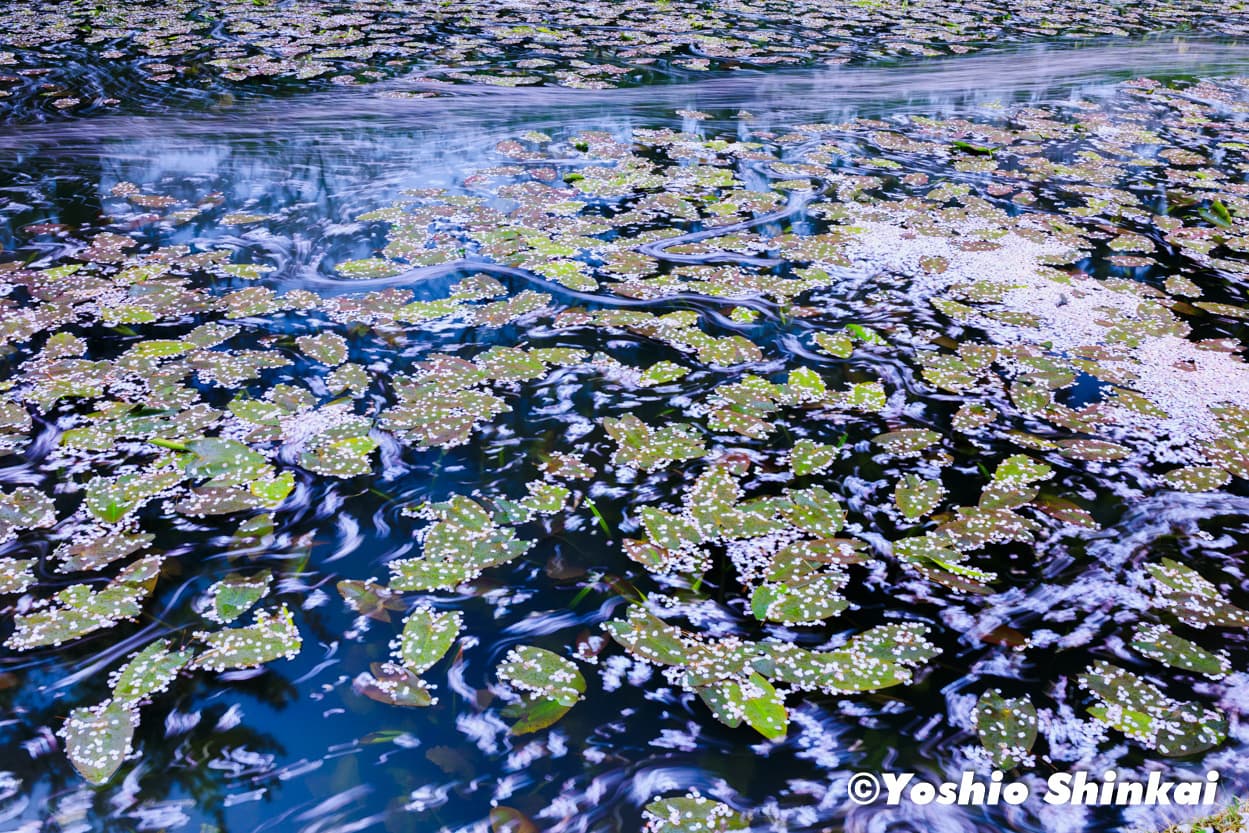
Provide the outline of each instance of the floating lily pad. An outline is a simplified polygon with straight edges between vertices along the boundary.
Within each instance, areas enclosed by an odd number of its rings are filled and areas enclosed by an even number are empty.
[[[336,585],[345,602],[355,611],[370,618],[385,622],[390,621],[390,611],[406,610],[408,605],[403,599],[388,588],[373,581],[342,580]]]
[[[19,487],[10,492],[0,492],[0,543],[12,539],[19,531],[52,526],[56,521],[54,505],[52,500],[35,489],[28,487]]]
[[[74,709],[59,733],[65,740],[66,751],[70,761],[81,776],[93,785],[101,785],[107,782],[131,753],[133,736],[138,724],[138,714],[124,703],[116,700],[107,700],[95,707]]]
[[[933,431],[925,429],[903,429],[878,435],[872,438],[873,442],[885,449],[888,453],[903,457],[915,456],[941,439],[941,435]]]
[[[1165,627],[1158,625],[1147,625],[1138,629],[1131,644],[1133,648],[1145,656],[1163,662],[1172,667],[1195,672],[1216,679],[1227,675],[1230,669],[1230,662],[1225,654],[1212,654],[1193,643],[1168,631]]]
[[[565,715],[581,698],[585,690],[585,680],[573,663],[551,652],[531,646],[520,646],[511,650],[498,667],[499,679],[523,694],[521,700],[504,710],[504,716],[515,719],[511,729],[514,734],[525,734],[549,727]]]
[[[302,641],[292,615],[285,605],[275,612],[257,611],[252,625],[209,632],[195,632],[195,638],[203,642],[206,648],[194,659],[194,667],[217,671],[242,668],[254,668],[279,658],[293,659],[299,652]]]
[[[462,625],[462,616],[457,610],[439,613],[426,606],[418,606],[405,620],[403,632],[399,640],[396,656],[405,668],[418,676],[430,668],[440,660],[459,636]]]
[[[54,597],[15,617],[15,629],[5,645],[18,651],[50,645],[57,645],[138,616],[142,609],[141,604],[154,588],[163,558],[159,556],[148,556],[128,566],[103,588],[95,592],[90,584],[75,584],[61,590]]]
[[[233,574],[213,584],[208,591],[209,606],[206,616],[214,622],[225,624],[235,620],[268,594],[271,577],[269,571],[265,570],[249,576]]]
[[[125,665],[110,677],[110,684],[113,690],[115,700],[124,704],[136,703],[166,689],[179,672],[193,659],[194,651],[187,649],[170,651],[168,640],[158,640],[132,656]]]
[[[36,578],[33,572],[34,559],[19,559],[8,557],[0,557],[0,594],[13,594],[22,592],[35,583]]]
[[[1088,672],[1080,677],[1080,685],[1093,694],[1099,702],[1090,708],[1090,712],[1097,720],[1121,731],[1130,738],[1166,757],[1176,757],[1196,754],[1222,743],[1226,736],[1227,722],[1222,714],[1193,702],[1182,702],[1171,699],[1154,686],[1136,675],[1105,662],[1098,662]]]
[[[749,826],[748,818],[723,803],[694,794],[683,797],[661,799],[650,802],[644,809],[647,833],[727,833],[747,830]]]
[[[488,568],[507,563],[527,551],[530,545],[518,539],[512,530],[495,524],[487,511],[475,502],[463,497],[458,497],[445,504],[438,504],[428,508],[427,515],[438,519],[423,535],[423,551],[420,557],[399,559],[390,563],[392,589],[403,591],[449,589],[475,578]]]
[[[916,520],[932,512],[941,503],[946,491],[939,481],[922,479],[916,475],[910,474],[903,478],[895,488],[894,497],[899,509],[908,520]]]
[[[112,477],[95,477],[88,483],[86,493],[86,505],[91,514],[105,523],[116,523],[160,493],[182,482],[182,473],[169,468],[165,468]]]
[[[992,754],[995,766],[1005,769],[1013,769],[1029,759],[1031,750],[1037,738],[1037,712],[1027,697],[1006,698],[997,690],[985,691],[978,701],[975,712],[976,726],[982,744]]]
[[[627,415],[619,419],[608,418],[603,421],[604,428],[619,446],[612,460],[617,465],[637,466],[648,471],[659,468],[671,462],[686,460],[702,456],[704,448],[701,438],[696,435],[690,426],[674,424],[655,429],[633,415]]]
[[[744,681],[730,679],[700,687],[699,693],[721,722],[732,727],[744,722],[769,740],[781,740],[786,736],[788,727],[788,713],[782,697],[772,685],[758,673],[751,673]]]
[[[1154,578],[1154,590],[1159,607],[1173,612],[1182,621],[1195,628],[1216,627],[1249,627],[1249,612],[1236,607],[1225,600],[1216,586],[1194,570],[1171,559],[1163,559],[1162,564],[1150,564],[1147,568]]]
[[[811,440],[803,439],[794,444],[790,457],[790,465],[794,475],[800,477],[825,471],[836,461],[839,451],[835,446],[817,443]]]
[[[347,341],[335,333],[325,332],[314,336],[302,336],[295,340],[299,349],[315,361],[332,367],[342,364],[347,358],[348,350]]]

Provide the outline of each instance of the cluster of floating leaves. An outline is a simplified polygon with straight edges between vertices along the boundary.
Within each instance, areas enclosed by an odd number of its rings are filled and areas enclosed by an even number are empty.
[[[1025,665],[1094,638],[1065,625],[1081,608],[976,630],[1031,589],[1125,511],[1117,497],[1241,488],[1249,472],[1249,375],[1239,357],[1249,310],[1232,280],[1249,272],[1248,107],[1244,81],[1171,87],[1137,81],[1109,102],[1019,109],[978,120],[911,117],[796,126],[786,135],[746,128],[731,138],[667,129],[522,136],[497,146],[498,162],[450,190],[419,190],[357,219],[385,230],[385,245],[367,259],[329,261],[325,271],[350,291],[326,296],[267,282],[268,264],[246,248],[162,244],[119,223],[56,260],[15,260],[0,267],[6,294],[0,330],[11,352],[1,424],[6,450],[36,456],[42,480],[0,494],[0,535],[14,550],[0,558],[0,586],[14,618],[6,648],[31,652],[88,638],[124,640],[160,581],[166,558],[149,527],[170,514],[226,535],[237,550],[268,546],[290,496],[314,482],[367,480],[391,460],[466,446],[518,411],[560,406],[557,387],[589,391],[588,411],[537,460],[525,494],[461,494],[404,507],[420,551],[390,561],[388,578],[352,576],[338,584],[344,605],[379,624],[406,611],[388,659],[356,672],[355,692],[397,706],[433,706],[442,662],[456,644],[470,652],[456,590],[516,565],[553,526],[604,532],[603,569],[631,573],[618,592],[630,601],[591,641],[514,646],[495,667],[503,713],[516,734],[546,730],[595,692],[583,674],[603,651],[622,650],[701,702],[702,715],[778,743],[790,733],[793,703],[919,684],[945,646],[1012,653]],[[1222,744],[1228,729],[1216,692],[1230,669],[1225,632],[1249,626],[1249,614],[1228,600],[1213,558],[1192,565],[1150,555],[1121,569],[1120,615],[1101,619],[1131,652],[1100,651],[1082,674],[1014,694],[980,680],[970,713],[947,716],[977,732],[985,759],[1004,767],[1032,767],[1050,716],[1069,698],[1080,700],[1088,718],[1161,755],[1189,756]],[[62,731],[69,760],[93,784],[108,781],[132,753],[135,726],[166,690],[188,675],[258,667],[300,650],[298,620],[268,569],[223,575],[195,601],[202,625],[129,652],[112,671],[109,698],[71,711]],[[156,210],[158,230],[189,221],[264,224],[210,196],[190,204],[124,184],[109,195],[118,212]],[[648,805],[651,830],[741,829],[745,822],[728,806],[693,794]],[[488,330],[502,343],[404,349],[412,334],[459,328]],[[1159,681],[1199,679],[1201,701],[1176,700]],[[619,536],[593,498],[619,497]],[[863,293],[854,309],[839,299],[850,285]],[[46,558],[21,557],[34,543],[49,545]],[[716,615],[730,618],[731,630],[705,628]]]
[[[149,105],[198,96],[221,104],[247,92],[368,84],[401,76],[421,83],[395,88],[395,96],[435,96],[439,85],[470,83],[508,87],[547,85],[592,89],[630,85],[712,71],[735,71],[967,53],[1013,41],[1137,36],[1161,31],[1243,36],[1249,25],[1242,6],[1208,0],[1145,0],[1107,7],[1063,0],[1040,7],[1022,0],[1005,3],[918,1],[896,6],[874,0],[745,0],[707,4],[693,0],[603,3],[591,6],[554,2],[483,5],[462,0],[430,4],[369,0],[346,5],[315,2],[221,2],[208,9],[188,3],[83,5],[71,0],[22,1],[11,4],[0,43],[0,101],[19,117],[94,112],[137,103]]]

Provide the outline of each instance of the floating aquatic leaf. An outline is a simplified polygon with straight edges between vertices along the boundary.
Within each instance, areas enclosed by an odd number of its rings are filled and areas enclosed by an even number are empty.
[[[187,442],[187,447],[195,456],[187,465],[187,475],[197,479],[208,479],[206,486],[210,488],[244,484],[268,474],[270,469],[265,457],[237,441],[217,438],[206,438]]]
[[[689,369],[671,362],[661,361],[651,366],[639,376],[639,384],[646,387],[666,384],[683,377],[689,373]]]
[[[292,472],[287,471],[277,475],[256,480],[248,484],[248,491],[254,496],[271,507],[278,507],[293,490],[295,485],[295,478]]]
[[[0,543],[10,540],[20,531],[30,529],[52,526],[56,521],[54,505],[52,500],[37,490],[30,487],[17,487],[11,492],[0,492]]]
[[[972,432],[993,422],[998,418],[999,414],[989,406],[976,403],[966,403],[961,406],[952,421],[953,427],[957,430],[965,432]]]
[[[687,643],[680,629],[666,624],[640,607],[634,607],[629,610],[627,618],[604,622],[603,627],[617,642],[633,653],[652,662],[665,665],[681,665],[687,660]]]
[[[179,672],[193,659],[194,651],[187,649],[170,651],[168,640],[158,640],[130,657],[126,665],[111,675],[109,681],[116,701],[123,704],[136,703],[166,689]]]
[[[1227,722],[1221,713],[1205,708],[1194,702],[1182,702],[1171,699],[1158,689],[1138,676],[1100,660],[1085,674],[1080,676],[1080,684],[1098,699],[1098,704],[1090,707],[1090,712],[1097,720],[1121,731],[1130,738],[1166,757],[1184,756],[1198,753],[1222,743],[1226,736]]]
[[[337,588],[348,605],[356,612],[373,619],[386,622],[390,621],[390,611],[406,610],[408,605],[402,598],[385,587],[371,580],[362,581],[344,580],[337,583]]]
[[[573,663],[551,652],[532,646],[520,646],[510,651],[498,668],[499,679],[522,693],[522,700],[505,710],[505,716],[516,719],[511,729],[514,734],[524,734],[548,727],[564,716],[580,699],[585,690],[585,682],[580,672]]]
[[[942,536],[930,533],[923,536],[903,539],[894,544],[895,554],[926,577],[958,591],[981,594],[989,592],[987,585],[996,579],[996,574],[964,565],[968,555],[953,547],[950,540]]]
[[[1204,650],[1195,644],[1172,633],[1160,625],[1147,625],[1138,629],[1132,641],[1132,647],[1145,656],[1165,663],[1173,667],[1195,672],[1213,678],[1220,678],[1226,675],[1230,669],[1230,663],[1226,655],[1222,653],[1216,655]]]
[[[821,444],[803,438],[794,444],[790,457],[790,465],[794,475],[799,477],[822,472],[828,469],[837,458],[839,451],[835,446]]]
[[[377,258],[367,258],[356,260],[340,262],[335,267],[339,274],[351,279],[363,279],[389,277],[403,272],[404,268],[401,264],[383,259]]]
[[[952,546],[961,551],[971,550],[993,543],[1005,543],[1017,541],[1032,541],[1034,532],[1040,527],[1038,523],[1007,508],[997,508],[981,506],[966,506],[958,508],[955,519],[938,526],[937,534],[948,541]]]
[[[506,806],[496,806],[491,809],[489,816],[491,827],[490,833],[539,833],[540,829],[530,818],[520,811],[514,808]]]
[[[847,407],[870,412],[878,412],[884,409],[887,403],[887,395],[882,385],[878,382],[860,382],[852,385],[848,391],[840,397],[839,401]]]
[[[353,690],[373,700],[391,705],[411,707],[427,707],[437,702],[426,685],[416,674],[396,663],[373,663],[370,673],[362,673],[353,680]]]
[[[1035,498],[1039,491],[1033,484],[1046,480],[1053,476],[1052,469],[1047,465],[1036,461],[1024,454],[1015,454],[1000,463],[995,471],[991,482],[982,492],[979,505],[986,509],[1012,509],[1022,506]]]
[[[396,655],[406,669],[417,675],[429,669],[443,657],[458,637],[462,626],[462,616],[457,610],[439,613],[427,606],[417,606],[405,620],[403,632],[399,639]]]
[[[578,702],[585,690],[585,681],[574,664],[554,653],[532,646],[520,646],[512,649],[498,668],[499,678],[519,690],[553,700],[563,706],[570,707]]]
[[[346,360],[348,353],[347,341],[335,333],[329,332],[324,332],[314,336],[302,336],[295,340],[299,349],[315,361],[333,367],[341,364]]]
[[[373,470],[371,455],[379,446],[378,441],[368,434],[371,428],[369,420],[342,412],[336,412],[325,416],[331,426],[307,440],[299,458],[301,466],[320,475],[344,478],[367,474]]]
[[[1223,487],[1230,481],[1231,477],[1228,472],[1220,468],[1212,466],[1185,466],[1165,473],[1163,477],[1171,487],[1185,491],[1192,492],[1210,491]]]
[[[654,429],[632,414],[618,419],[608,418],[603,420],[603,427],[619,446],[613,457],[615,465],[637,466],[648,471],[654,470],[674,461],[680,461],[702,456],[704,452],[703,442],[689,425],[673,424]]]
[[[847,358],[853,353],[854,341],[847,332],[831,333],[819,332],[814,337],[815,342],[826,352],[835,357],[842,358]]]
[[[849,606],[849,602],[840,594],[847,581],[847,577],[840,573],[821,573],[775,583],[765,583],[756,587],[751,597],[751,610],[759,620],[792,624],[806,624],[815,623],[839,614]]]
[[[721,722],[732,727],[744,722],[769,740],[781,740],[786,736],[788,728],[788,713],[782,697],[772,685],[758,673],[752,673],[744,681],[726,680],[700,687],[699,693]]]
[[[1112,442],[1092,440],[1064,440],[1059,443],[1059,452],[1064,456],[1080,460],[1105,461],[1122,459],[1130,455],[1130,450],[1123,446]]]
[[[112,477],[95,477],[88,483],[86,493],[86,507],[96,518],[107,523],[116,523],[140,507],[153,497],[181,482],[182,474],[171,468],[161,468]]]
[[[123,530],[111,529],[76,543],[63,545],[55,551],[54,556],[62,561],[56,570],[63,573],[98,570],[144,548],[154,540],[155,536],[147,533],[131,534]]]
[[[437,520],[424,534],[422,556],[397,560],[390,563],[393,588],[401,591],[449,589],[479,576],[485,569],[507,563],[527,551],[529,544],[517,539],[513,530],[496,526],[490,516],[480,505],[466,498],[457,497],[446,504],[436,504],[428,510]]]
[[[941,503],[946,491],[939,481],[925,480],[913,474],[909,474],[898,483],[894,493],[895,500],[902,514],[909,520],[916,520],[932,512]]]
[[[290,611],[284,605],[275,612],[257,611],[252,625],[209,632],[199,631],[193,636],[205,644],[205,649],[194,659],[194,667],[218,671],[240,668],[253,668],[282,657],[293,660],[303,644]]]
[[[774,664],[773,680],[787,683],[798,689],[832,692],[865,691],[883,688],[911,681],[912,668],[940,652],[925,639],[926,628],[918,624],[880,626],[856,636],[843,648],[827,652],[806,651],[790,645],[769,645],[768,653]]]
[[[889,453],[902,457],[913,456],[936,443],[941,439],[941,435],[933,431],[925,429],[902,429],[873,437],[872,441],[883,448]]]
[[[727,833],[747,830],[749,826],[748,818],[722,803],[691,792],[688,796],[653,800],[645,806],[646,833]]]
[[[52,598],[15,617],[15,629],[5,644],[16,651],[51,645],[57,645],[139,615],[142,602],[152,591],[161,568],[162,556],[148,556],[126,567],[102,589],[94,592],[89,584],[75,584],[63,589]]]
[[[213,584],[206,594],[210,603],[206,615],[211,620],[218,623],[225,624],[235,620],[268,594],[271,577],[269,571],[265,570],[249,576],[233,574]]]
[[[787,490],[788,505],[783,506],[781,510],[784,516],[797,527],[819,538],[831,538],[839,532],[844,523],[844,511],[838,500],[820,485],[800,490]]]
[[[1217,587],[1194,570],[1171,559],[1163,559],[1162,564],[1153,564],[1146,566],[1154,580],[1154,590],[1159,607],[1173,612],[1181,621],[1195,628],[1216,627],[1249,627],[1249,612],[1233,606],[1223,598]]]
[[[78,708],[73,711],[59,733],[65,739],[67,756],[74,767],[85,780],[94,785],[100,785],[107,782],[131,753],[133,736],[138,724],[138,714],[123,702],[115,700],[107,700],[93,708]]]
[[[999,690],[990,690],[981,695],[975,710],[976,727],[982,744],[993,756],[995,766],[1005,770],[1020,766],[1030,759],[1030,753],[1037,737],[1037,717],[1035,708],[1027,697],[1005,698]]]
[[[32,569],[35,562],[34,559],[19,559],[8,557],[0,557],[0,594],[13,594],[22,592],[37,581]]]

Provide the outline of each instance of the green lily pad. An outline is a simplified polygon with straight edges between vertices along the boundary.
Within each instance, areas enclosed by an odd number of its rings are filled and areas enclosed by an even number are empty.
[[[585,680],[573,663],[551,652],[531,646],[520,646],[510,651],[498,668],[499,679],[521,693],[521,700],[504,709],[504,716],[514,720],[511,730],[513,734],[525,734],[549,727],[563,717],[580,699],[585,690]]]
[[[232,622],[252,607],[268,594],[271,577],[269,570],[264,570],[249,576],[233,574],[213,584],[206,593],[210,603],[206,615],[210,620],[222,624]]]
[[[459,636],[462,625],[462,616],[457,610],[439,613],[427,606],[417,606],[405,620],[403,632],[399,639],[396,655],[406,669],[417,675],[429,669],[444,656]]]
[[[33,571],[35,559],[19,559],[8,557],[0,557],[0,594],[12,594],[21,593],[37,581]]]
[[[723,803],[694,794],[688,796],[655,800],[647,804],[644,809],[644,816],[647,822],[647,833],[727,833],[747,830],[749,826],[748,818]]]
[[[895,488],[894,497],[899,509],[908,520],[914,521],[932,512],[941,503],[946,491],[939,481],[923,479],[911,473],[902,479]]]
[[[95,477],[88,483],[86,493],[86,507],[91,514],[105,523],[117,523],[157,495],[179,484],[182,480],[182,473],[170,468],[164,468],[111,477]]]
[[[1213,679],[1223,678],[1230,670],[1230,662],[1225,653],[1214,654],[1204,650],[1195,644],[1172,633],[1160,625],[1146,625],[1138,629],[1131,644],[1133,648],[1146,657],[1160,661],[1172,667],[1202,674]]]
[[[299,652],[302,641],[292,615],[285,604],[275,612],[257,611],[252,625],[209,632],[199,631],[194,634],[206,647],[194,660],[194,667],[218,671],[243,668],[254,668],[279,658],[293,659]]]
[[[794,476],[801,477],[826,471],[836,460],[840,451],[837,447],[818,443],[811,440],[803,439],[795,443],[790,455],[790,465]]]
[[[1226,737],[1227,721],[1222,714],[1194,702],[1182,702],[1171,699],[1156,687],[1136,675],[1101,660],[1080,678],[1080,684],[1100,701],[1089,709],[1095,719],[1122,732],[1130,738],[1166,757],[1178,757],[1196,754],[1221,744]]]
[[[138,725],[138,713],[121,701],[107,700],[95,707],[75,709],[59,732],[65,741],[67,754],[72,765],[85,780],[94,785],[102,785],[110,779],[131,752],[134,732]]]
[[[752,673],[744,681],[727,680],[698,688],[700,695],[720,720],[727,725],[734,726],[743,721],[769,740],[781,740],[786,736],[788,728],[788,714],[782,695],[759,673]]]
[[[61,590],[50,600],[44,601],[27,612],[14,616],[15,629],[4,645],[17,650],[29,650],[33,648],[61,644],[141,614],[143,600],[152,592],[163,560],[161,556],[148,556],[126,567],[102,589],[95,592],[89,584],[75,584]]]
[[[116,701],[123,704],[136,703],[166,689],[177,675],[194,658],[194,651],[187,649],[169,651],[169,640],[158,640],[137,653],[132,655],[126,665],[113,674],[109,680]]]
[[[400,596],[386,587],[371,580],[360,581],[354,580],[344,580],[337,583],[337,587],[344,600],[352,610],[369,618],[385,622],[390,621],[390,611],[406,610],[408,605]]]
[[[787,490],[788,505],[782,507],[782,514],[797,527],[819,538],[830,538],[836,535],[844,524],[844,511],[840,503],[834,496],[821,486],[815,486],[806,489],[798,490]]]
[[[603,420],[604,429],[617,442],[619,447],[613,456],[613,463],[618,466],[636,466],[647,471],[652,471],[675,461],[680,461],[701,457],[705,452],[702,439],[695,434],[691,426],[674,424],[655,429],[633,415],[627,415],[619,419],[607,418]]]
[[[995,766],[1007,770],[1020,766],[1027,760],[1037,737],[1037,717],[1035,708],[1027,697],[1005,698],[998,690],[990,690],[981,695],[975,710],[976,726],[982,745],[992,754]]]
[[[32,487],[17,487],[11,492],[0,492],[0,543],[10,540],[20,531],[51,526],[56,522],[54,503],[51,499]]]
[[[1194,570],[1171,559],[1163,559],[1162,564],[1153,564],[1146,566],[1154,580],[1154,589],[1158,607],[1171,611],[1184,623],[1197,628],[1214,627],[1249,627],[1249,612],[1236,607],[1225,600],[1216,586]]]
[[[585,680],[572,662],[549,651],[532,646],[520,646],[510,650],[498,668],[499,678],[518,690],[553,700],[562,706],[571,707],[579,701],[585,690]]]
[[[423,553],[418,557],[399,559],[390,563],[392,589],[402,591],[450,589],[477,577],[486,569],[504,564],[520,556],[529,549],[530,544],[517,539],[512,529],[496,526],[488,512],[478,504],[466,498],[458,497],[445,504],[438,504],[426,511],[438,519],[423,535]]]
[[[1232,479],[1228,472],[1220,468],[1212,466],[1185,466],[1165,473],[1163,477],[1170,486],[1183,491],[1194,492],[1212,491],[1226,485]]]
[[[872,441],[883,448],[889,453],[901,457],[915,456],[941,439],[941,435],[933,431],[925,429],[902,429],[873,437]]]
[[[348,352],[347,342],[342,336],[331,332],[324,332],[313,336],[302,336],[296,339],[299,349],[307,356],[320,363],[333,367],[341,364],[346,360]]]

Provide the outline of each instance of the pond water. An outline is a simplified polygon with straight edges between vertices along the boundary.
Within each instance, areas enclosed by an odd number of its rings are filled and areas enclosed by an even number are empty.
[[[0,830],[640,831],[647,803],[696,790],[747,814],[758,831],[1068,831],[1158,828],[1187,812],[1176,808],[857,806],[845,794],[853,772],[914,771],[934,781],[997,765],[1036,785],[1056,770],[1223,777],[1222,796],[1249,795],[1246,548],[1249,536],[1249,376],[1237,355],[1249,333],[1249,50],[1230,38],[1160,37],[992,48],[965,55],[679,77],[623,89],[502,88],[399,76],[361,87],[206,101],[39,122],[18,115],[0,130],[0,197],[6,400],[2,420],[4,647],[0,652]],[[121,722],[134,731],[115,753],[82,750]],[[167,675],[133,663],[149,647],[172,663]],[[1001,727],[1037,738],[1021,750],[992,740]],[[547,687],[572,667],[572,708]],[[686,632],[658,638],[643,608]]]

